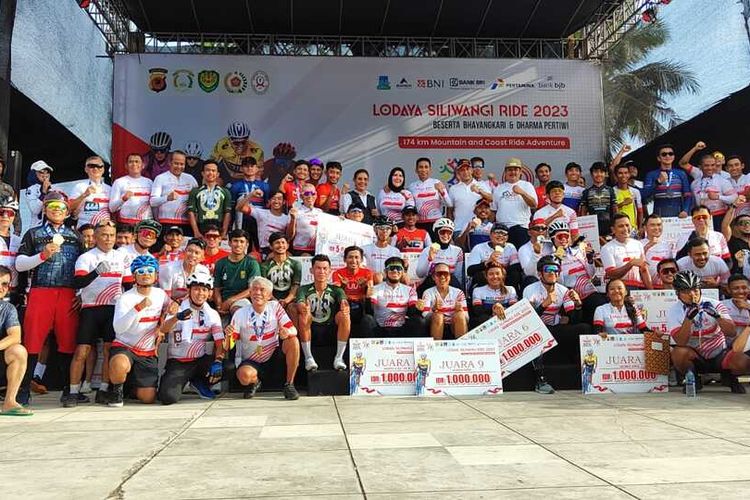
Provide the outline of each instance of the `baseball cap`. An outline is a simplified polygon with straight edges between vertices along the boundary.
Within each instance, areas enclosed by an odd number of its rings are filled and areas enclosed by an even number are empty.
[[[492,225],[491,232],[500,231],[505,231],[506,233],[509,231],[508,226],[502,223],[497,222]]]
[[[363,212],[362,208],[361,208],[358,206],[352,205],[348,208],[347,213],[358,211],[361,212]]]
[[[39,160],[35,162],[30,167],[32,171],[36,171],[38,172],[44,170],[49,170],[51,173],[54,169],[46,163],[46,162],[42,160]]]
[[[513,168],[511,167],[522,168],[523,164],[521,160],[517,158],[511,158],[505,163],[505,168]]]
[[[475,206],[478,206],[484,204],[488,206],[490,206],[490,202],[487,200],[483,198],[481,198],[476,201]]]
[[[458,164],[457,169],[458,170],[465,168],[472,168],[472,166],[468,159],[460,159]]]
[[[401,210],[402,214],[412,213],[413,214],[418,214],[418,211],[414,205],[407,205]]]
[[[178,226],[170,226],[164,233],[165,235],[170,233],[175,232],[179,233],[180,235],[184,235],[184,232],[182,228]]]

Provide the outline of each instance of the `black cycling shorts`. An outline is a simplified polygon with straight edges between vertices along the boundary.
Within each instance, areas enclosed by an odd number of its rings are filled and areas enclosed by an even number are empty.
[[[140,356],[129,349],[125,347],[117,346],[113,346],[110,351],[110,359],[119,354],[127,356],[131,364],[131,369],[128,378],[136,388],[156,388],[158,384],[158,362],[156,356]]]
[[[82,308],[79,317],[79,323],[77,335],[77,344],[92,345],[100,338],[106,343],[111,343],[115,338],[115,332],[113,326],[114,306],[106,305],[108,306],[99,306]]]

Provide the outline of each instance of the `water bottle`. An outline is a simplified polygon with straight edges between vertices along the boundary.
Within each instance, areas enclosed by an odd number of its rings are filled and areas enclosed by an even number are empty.
[[[685,377],[685,393],[687,397],[692,398],[697,397],[696,390],[696,381],[695,376],[692,370],[688,370]]]

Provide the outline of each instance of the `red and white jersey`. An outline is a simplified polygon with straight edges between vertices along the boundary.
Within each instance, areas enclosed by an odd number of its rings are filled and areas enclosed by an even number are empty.
[[[279,345],[278,331],[282,327],[286,329],[290,335],[296,336],[297,332],[286,312],[278,301],[269,301],[259,314],[252,306],[242,307],[233,314],[230,324],[234,327],[238,348],[238,358],[245,360],[249,359],[258,363],[262,363],[268,360]]]
[[[579,231],[576,211],[565,205],[561,205],[556,208],[549,203],[535,212],[534,213],[534,219],[545,219],[548,224],[554,220],[561,219],[568,223],[568,224],[572,237],[576,237]],[[562,214],[552,219],[549,219],[558,212],[558,209]]]
[[[569,289],[557,282],[554,287],[556,294],[556,301],[552,303],[542,312],[541,317],[542,321],[547,325],[554,326],[559,324],[562,316],[562,311],[569,312],[575,308],[575,304],[569,297]],[[526,287],[523,291],[523,298],[528,299],[535,309],[538,308],[547,297],[548,293],[541,282],[534,282]]]
[[[415,288],[399,283],[393,286],[384,281],[373,287],[373,295],[370,299],[373,306],[374,317],[378,325],[382,327],[400,327],[404,325],[408,308],[412,306],[416,306],[417,300],[417,294]]]
[[[309,208],[303,205],[298,207],[296,219],[296,231],[293,246],[294,250],[311,252],[315,251],[318,222],[318,216],[324,212],[317,208]]]
[[[559,280],[561,284],[576,291],[582,300],[597,292],[597,290],[590,279],[594,277],[596,271],[593,262],[589,263],[585,253],[579,247],[566,249],[561,259],[562,267]]]
[[[429,178],[423,181],[418,180],[411,183],[408,187],[408,189],[414,197],[415,206],[418,212],[418,220],[423,223],[433,222],[443,216],[443,206],[451,204],[446,186],[442,196],[434,186],[442,181],[433,178]]]
[[[191,175],[186,173],[176,176],[169,171],[166,171],[156,176],[153,182],[150,198],[151,207],[157,208],[158,220],[163,224],[185,224],[189,223],[187,211],[188,197],[191,190],[198,187],[196,179]],[[172,200],[168,200],[168,196],[173,193],[177,196]]]
[[[624,306],[618,308],[609,303],[607,303],[597,307],[594,313],[593,322],[594,326],[602,327],[602,331],[609,335],[615,335],[639,333],[641,329],[645,329],[647,325],[640,312],[636,309],[636,323],[635,327]]]
[[[200,358],[207,354],[214,354],[214,342],[224,339],[221,319],[218,313],[206,303],[199,310],[193,308],[191,317],[182,321],[178,321],[168,335],[168,346],[167,350],[168,358],[173,358],[182,361],[189,361]],[[178,310],[182,311],[191,307],[190,299],[183,299]]]
[[[364,252],[365,266],[372,271],[378,273],[384,273],[385,269],[384,262],[391,257],[401,257],[401,252],[396,247],[389,245],[382,248],[373,243],[362,247]]]
[[[269,247],[269,238],[272,233],[277,232],[285,233],[290,221],[290,217],[288,214],[274,215],[271,210],[252,206],[250,209],[250,215],[256,219],[257,223],[259,243],[261,248]]]
[[[515,304],[518,300],[517,294],[514,287],[506,286],[505,291],[501,288],[493,289],[488,285],[473,288],[472,295],[472,303],[475,307],[478,306],[492,307],[495,303],[499,303],[505,307]]]
[[[714,216],[722,215],[726,213],[729,204],[733,203],[737,199],[737,194],[731,182],[725,178],[717,174],[713,175],[709,178],[704,176],[692,182],[691,187],[697,204],[706,206]],[[712,196],[717,199],[711,199]]]
[[[116,302],[113,323],[116,336],[113,346],[125,347],[142,356],[156,356],[155,343],[162,313],[166,311],[170,300],[164,291],[156,287],[151,287],[148,294],[151,304],[139,311],[134,308],[146,297],[138,292],[136,286],[123,293]]]
[[[394,238],[395,242],[393,244],[403,253],[419,253],[424,249],[430,246],[432,242],[429,234],[426,230],[418,228],[411,230],[404,228],[400,228]]]
[[[441,301],[439,312],[443,313],[445,324],[452,324],[454,319],[455,309],[458,304],[464,312],[468,312],[467,300],[463,291],[453,287],[449,287],[447,295],[442,297],[435,286],[424,291],[422,299],[424,304],[423,316],[428,317],[432,314],[435,304]]]
[[[487,261],[491,255],[496,251],[495,246],[493,246],[491,242],[487,242],[475,246],[466,258],[467,262],[467,268],[477,264],[481,264]],[[520,263],[517,248],[511,243],[506,243],[506,245],[498,250],[501,252],[500,263],[506,270],[511,265]]]
[[[99,275],[88,285],[80,290],[81,304],[82,308],[101,306],[114,305],[122,294],[122,283],[125,270],[126,256],[120,251],[114,249],[106,253],[95,247],[79,256],[75,264],[75,276],[84,276],[95,270],[101,261],[109,263],[110,271]]]
[[[18,281],[18,273],[15,266],[16,257],[21,243],[21,238],[11,232],[9,239],[6,243],[6,238],[0,237],[0,265],[6,266],[11,272],[11,281],[10,285],[11,289],[16,288]]]
[[[150,199],[152,187],[152,180],[142,176],[137,178],[128,176],[124,176],[115,180],[112,186],[110,193],[109,208],[111,212],[118,212],[118,216],[117,220],[124,223],[134,224],[144,219],[152,218],[152,212],[150,203]],[[133,194],[127,201],[123,201],[122,196],[129,191]]]
[[[185,250],[184,245],[183,248],[164,253],[158,253],[158,259],[160,266],[164,266],[170,263],[184,260]]]
[[[672,247],[668,242],[660,241],[646,250],[644,251],[649,268],[649,273],[651,277],[654,288],[660,287],[662,285],[660,277],[658,276],[657,267],[660,261],[674,257],[674,251]],[[645,250],[649,242],[649,239],[642,239],[641,242]]]
[[[406,206],[414,206],[415,202],[414,197],[410,191],[403,189],[399,192],[387,192],[382,188],[377,196],[376,202],[379,213],[395,223],[403,222],[402,209]]]
[[[630,238],[623,243],[619,243],[615,238],[601,248],[601,259],[606,272],[613,269],[621,267],[632,260],[645,257],[643,246],[640,241]],[[645,286],[640,273],[640,268],[634,266],[621,278],[625,285],[635,287],[644,288]]]
[[[187,279],[191,273],[198,272],[210,273],[209,269],[205,266],[201,264],[197,264],[194,270],[188,274],[184,267],[184,261],[176,261],[159,268],[158,286],[166,292],[169,297],[176,300],[184,297],[188,294]]]
[[[416,275],[420,278],[426,278],[431,271],[432,266],[439,263],[443,263],[448,265],[451,273],[455,276],[459,283],[463,283],[464,259],[464,254],[462,249],[455,245],[451,244],[445,249],[439,249],[433,261],[429,261],[429,254],[430,248],[425,248],[422,252],[417,262]]]
[[[688,342],[688,346],[692,347],[705,359],[713,358],[726,348],[726,340],[717,320],[701,310],[692,321],[691,333]],[[672,305],[667,311],[667,328],[673,339],[679,331],[685,318],[688,306],[679,301]],[[715,307],[723,319],[732,320],[725,305],[715,300],[703,297],[700,303],[708,303]]]
[[[750,325],[750,312],[746,309],[741,309],[736,305],[732,299],[725,299],[720,302],[726,307],[731,318],[735,325],[737,335],[741,334],[744,329]]]
[[[723,234],[720,232],[709,229],[705,238],[708,242],[709,246],[709,250],[712,255],[725,260],[731,257],[727,242]],[[691,233],[682,235],[675,248],[678,251],[686,245],[689,239]]]
[[[95,225],[101,221],[111,219],[109,206],[111,187],[105,183],[96,184],[89,180],[85,180],[75,184],[70,192],[70,199],[78,199],[90,186],[94,186],[95,191],[83,199],[76,212],[77,223],[76,228],[86,224],[90,224]]]
[[[718,277],[721,284],[727,284],[730,274],[730,270],[724,261],[716,256],[710,255],[707,263],[701,268],[697,267],[689,256],[682,257],[676,262],[680,271],[690,270],[696,273],[701,278],[713,278]]]

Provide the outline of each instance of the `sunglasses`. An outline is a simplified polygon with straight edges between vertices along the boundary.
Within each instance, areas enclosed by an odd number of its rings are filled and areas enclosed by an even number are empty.
[[[54,211],[67,211],[67,207],[68,208],[66,204],[61,202],[50,202],[44,207],[47,209]]]
[[[676,154],[673,152],[663,152],[658,155],[662,157],[674,156]]]
[[[564,232],[559,232],[554,235],[555,238],[570,238],[570,233]]]
[[[132,273],[135,275],[140,276],[152,274],[156,272],[156,268],[152,266],[145,266],[137,269]]]
[[[495,230],[491,233],[494,234],[504,236],[508,236],[508,232],[504,230]]]
[[[544,226],[531,226],[531,228],[530,229],[535,231],[542,232],[546,231],[548,227]]]
[[[148,229],[143,229],[138,233],[140,237],[147,238],[152,238],[156,239],[157,238],[157,234],[153,231]]]
[[[446,271],[437,271],[433,273],[435,277],[441,278],[445,278],[450,276],[450,273]]]
[[[662,268],[659,272],[659,273],[664,274],[675,274],[678,272],[676,268]]]
[[[152,150],[155,153],[165,154],[169,152],[168,148],[157,148]]]
[[[10,209],[0,209],[0,217],[4,217],[9,218],[14,217],[16,213],[14,210]]]
[[[388,271],[399,272],[403,272],[404,270],[405,269],[401,266],[399,265],[389,265],[391,266],[387,266],[386,269]]]
[[[92,163],[88,163],[87,162],[86,167],[90,168],[103,169],[105,165],[101,164]]]
[[[221,237],[220,234],[208,234],[204,235],[206,239],[218,239]]]
[[[736,224],[740,226],[750,226],[750,220],[743,220],[736,223]],[[1,215],[3,213],[1,212],[0,212]]]
[[[695,215],[691,217],[694,220],[707,220],[711,217],[708,215]]]
[[[95,227],[97,228],[112,227],[116,227],[116,223],[110,220],[104,220],[98,223],[97,223]]]
[[[305,191],[301,194],[304,196],[312,196],[318,194],[314,191]]]
[[[551,265],[545,265],[547,266],[543,266],[542,271],[544,273],[555,273],[559,274],[561,269],[557,266]]]
[[[480,164],[472,164],[473,169],[474,168],[478,168],[483,169],[484,167],[484,165]]]
[[[201,240],[196,238],[193,238],[188,241],[187,246],[191,245],[195,245],[199,247],[204,250],[205,250],[206,246],[205,242]]]
[[[0,289],[5,289],[10,287],[10,281],[0,281]]]

